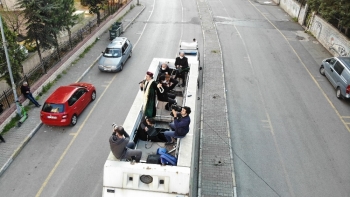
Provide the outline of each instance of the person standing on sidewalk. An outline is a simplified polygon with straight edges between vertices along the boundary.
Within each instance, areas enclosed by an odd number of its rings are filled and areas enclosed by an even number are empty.
[[[4,143],[6,142],[4,138],[3,138],[1,134],[0,135],[0,141]]]
[[[22,87],[21,85],[21,90],[22,94],[32,102],[36,107],[40,107],[41,106],[35,99],[30,91],[30,87],[29,87],[27,82],[25,81],[24,80]]]

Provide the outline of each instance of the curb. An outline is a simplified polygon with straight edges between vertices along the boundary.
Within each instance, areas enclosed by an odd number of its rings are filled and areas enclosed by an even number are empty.
[[[147,6],[142,5],[143,7],[143,8],[131,21],[123,30],[123,33],[136,19],[136,17],[137,19],[142,12],[143,12],[146,7]],[[138,6],[137,4],[136,6]]]
[[[12,154],[8,160],[6,161],[5,165],[2,166],[0,170],[0,177],[5,172],[10,165],[19,154],[29,141],[36,133],[41,127],[43,124],[41,121],[40,123],[35,126],[35,127],[24,140],[19,146]],[[84,72],[78,79],[77,82],[78,82],[88,73],[98,60],[101,56],[101,53],[94,61]],[[144,5],[143,8],[130,22],[123,30],[124,31],[128,28],[139,15],[143,12],[146,7]],[[27,99],[26,101],[28,101]]]
[[[9,159],[7,161],[2,167],[0,170],[0,177],[3,174],[13,161],[18,155],[25,146],[29,141],[35,134],[40,128],[42,125],[41,121],[30,133],[24,140],[20,145],[13,153]]]

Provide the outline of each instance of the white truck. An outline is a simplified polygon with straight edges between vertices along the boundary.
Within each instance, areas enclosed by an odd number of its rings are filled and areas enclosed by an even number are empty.
[[[165,147],[164,143],[160,142],[153,142],[138,140],[137,135],[143,115],[143,92],[139,91],[137,95],[123,125],[124,129],[130,136],[130,140],[134,141],[137,149],[142,149],[142,155],[141,162],[122,161],[115,158],[111,151],[104,165],[102,197],[132,196],[173,197],[186,197],[190,196],[190,190],[192,171],[191,165],[194,151],[193,148],[196,120],[195,114],[196,108],[199,59],[199,55],[197,43],[193,42],[190,43],[182,42],[179,49],[184,51],[188,60],[190,70],[187,76],[187,83],[185,87],[176,87],[177,101],[178,105],[191,107],[192,112],[190,115],[191,121],[189,133],[183,138],[177,140],[177,144],[168,152],[177,157],[177,166],[146,163],[147,156],[151,154],[156,154],[158,147]],[[165,102],[157,102],[156,128],[161,128],[166,129],[168,125],[174,118],[170,116],[170,112],[164,109]],[[171,69],[175,69],[174,63],[175,59],[154,58],[148,70],[154,73],[154,78],[156,80],[162,63],[167,63]]]

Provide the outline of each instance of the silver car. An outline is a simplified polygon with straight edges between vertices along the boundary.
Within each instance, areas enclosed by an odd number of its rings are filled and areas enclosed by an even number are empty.
[[[130,41],[127,38],[123,37],[116,37],[118,38],[113,39],[107,47],[102,53],[103,53],[100,59],[99,58],[99,63],[98,67],[100,71],[107,72],[115,72],[122,71],[126,61],[132,56],[132,45]]]
[[[336,90],[336,97],[339,99],[346,98],[346,99],[350,98],[350,57],[331,57],[333,58],[328,58],[322,61],[322,62],[321,66],[319,70],[321,75],[323,75],[327,77]]]

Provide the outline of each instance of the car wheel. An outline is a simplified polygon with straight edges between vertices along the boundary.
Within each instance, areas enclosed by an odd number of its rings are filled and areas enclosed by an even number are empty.
[[[93,91],[91,95],[91,102],[95,100],[96,98],[96,91]]]
[[[325,76],[325,70],[323,65],[322,64],[319,70],[320,74],[324,76]]]
[[[342,97],[340,87],[337,87],[336,92],[336,96],[338,99],[342,99]]]
[[[77,116],[78,115],[74,114],[71,119],[71,125],[74,126],[76,125],[77,121]]]
[[[129,56],[130,59],[132,56],[132,51],[130,51]]]

